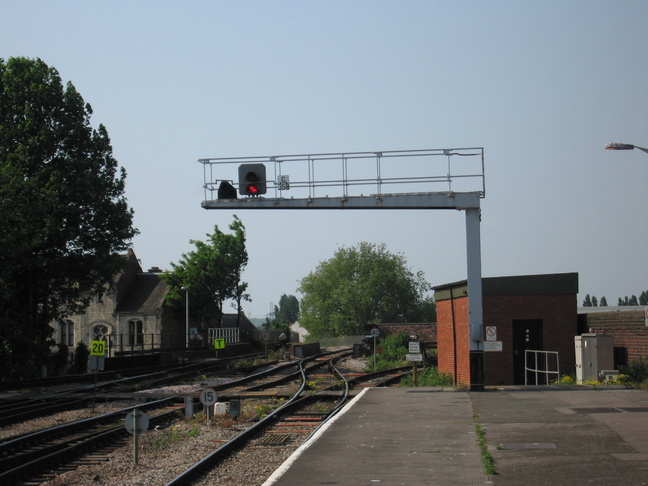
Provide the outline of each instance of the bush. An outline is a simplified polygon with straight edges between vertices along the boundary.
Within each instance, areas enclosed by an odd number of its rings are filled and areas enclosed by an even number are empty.
[[[76,346],[74,354],[73,372],[76,374],[81,374],[86,373],[88,364],[88,359],[90,355],[90,352],[87,346],[84,342],[80,341]]]
[[[391,335],[381,340],[380,344],[383,348],[384,352],[376,356],[376,365],[374,366],[373,356],[367,360],[367,368],[371,371],[377,371],[404,366],[406,365],[405,360],[408,349],[409,335],[404,332]]]
[[[640,358],[640,359],[633,361],[626,365],[622,365],[618,368],[621,374],[620,381],[629,388],[641,388],[648,389],[648,358]]]
[[[562,375],[559,380],[556,380],[551,384],[556,385],[574,385],[576,384],[576,380],[573,376],[567,375]]]
[[[417,384],[421,387],[440,387],[453,386],[453,381],[452,376],[446,373],[439,373],[437,367],[433,367],[429,368],[424,368],[417,371]],[[409,375],[401,380],[401,384],[405,386],[413,386],[413,375]]]
[[[64,344],[58,344],[58,348],[56,353],[52,357],[52,363],[55,368],[55,374],[65,374],[70,359],[70,355],[68,347]]]

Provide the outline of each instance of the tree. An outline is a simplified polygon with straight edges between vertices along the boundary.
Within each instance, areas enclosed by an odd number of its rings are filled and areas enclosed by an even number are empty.
[[[648,291],[644,291],[640,294],[639,301],[639,305],[648,305]]]
[[[88,303],[89,295],[99,291],[122,267],[124,260],[119,254],[130,248],[130,240],[138,233],[132,224],[133,214],[124,195],[126,173],[113,157],[108,133],[103,125],[94,130],[90,124],[92,110],[70,82],[64,87],[57,71],[39,59],[11,58],[0,62],[0,368],[5,376],[17,369],[23,377],[31,372],[17,358],[24,355],[38,370],[48,353],[52,331],[50,324],[83,311]]]
[[[293,295],[289,295],[284,294],[280,297],[279,304],[274,306],[274,314],[271,320],[268,316],[264,325],[266,329],[282,329],[287,336],[290,336],[290,325],[297,321],[299,314],[299,300]]]
[[[586,296],[583,302],[583,307],[588,307],[592,306],[592,302],[589,294],[586,294]]]
[[[383,244],[378,245],[362,242],[355,247],[338,249],[331,259],[320,263],[317,269],[301,280],[299,290],[302,294],[300,324],[314,337],[359,335],[363,333],[365,324],[381,322],[419,322],[433,318],[429,311],[434,307],[431,299],[424,296],[431,286],[423,279],[422,272],[413,273],[408,267],[404,256],[390,253]]]
[[[600,306],[602,307],[606,307],[608,306],[607,301],[605,297],[606,296],[602,296],[600,302]]]
[[[597,307],[598,305],[598,300],[596,296],[592,296],[591,301],[593,307]]]
[[[245,245],[245,227],[238,217],[234,215],[234,220],[228,227],[234,234],[223,233],[216,225],[207,242],[189,240],[195,246],[195,250],[183,255],[178,264],[172,263],[172,270],[164,273],[163,277],[168,284],[167,303],[176,308],[182,308],[185,304],[185,288],[190,293],[190,315],[199,321],[203,330],[210,321],[215,320],[217,327],[221,326],[224,301],[234,299],[240,312],[241,300],[250,300],[249,295],[244,293],[248,285],[241,281],[241,273],[249,261]]]
[[[274,306],[275,318],[276,322],[281,325],[290,325],[297,321],[299,314],[299,300],[293,295],[288,295],[284,294],[280,297],[279,306]]]

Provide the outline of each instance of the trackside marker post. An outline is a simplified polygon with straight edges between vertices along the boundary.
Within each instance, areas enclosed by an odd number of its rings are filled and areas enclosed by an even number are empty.
[[[97,376],[98,370],[104,370],[105,366],[105,362],[106,342],[101,340],[93,340],[91,344],[89,362],[89,370],[94,370],[95,374],[94,379],[95,377],[94,383],[92,407],[92,412],[94,413],[97,383]]]
[[[371,331],[371,335],[373,338],[374,361],[374,370],[376,366],[376,339],[380,334],[380,333],[379,329],[374,327]]]
[[[216,391],[212,388],[205,388],[201,391],[200,398],[200,402],[204,405],[206,412],[207,420],[210,420],[212,414],[211,413],[213,406],[218,400],[218,395]]]
[[[135,409],[128,413],[125,420],[125,427],[128,432],[133,435],[134,441],[134,464],[138,465],[138,439],[139,433],[142,433],[148,430],[149,422],[148,416],[143,412],[142,412],[137,409]]]

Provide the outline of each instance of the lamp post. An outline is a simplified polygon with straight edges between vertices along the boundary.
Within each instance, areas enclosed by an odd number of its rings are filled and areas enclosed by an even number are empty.
[[[189,346],[189,288],[184,286],[180,288],[185,292],[186,298],[186,303],[185,308],[186,306],[185,321],[185,345],[188,350]]]
[[[648,153],[648,148],[640,147],[635,145],[622,143],[612,142],[610,142],[605,145],[605,149],[610,150],[630,150],[637,149],[642,151]]]

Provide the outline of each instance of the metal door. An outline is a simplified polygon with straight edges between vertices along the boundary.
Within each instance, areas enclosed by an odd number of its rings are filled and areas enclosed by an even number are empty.
[[[535,373],[528,373],[527,378],[529,382],[525,384],[525,350],[543,350],[543,344],[542,333],[543,323],[541,319],[531,319],[529,320],[513,320],[513,354],[514,384],[518,385],[531,384],[535,384]],[[535,364],[533,354],[528,358],[532,361],[528,366],[535,368]]]

